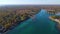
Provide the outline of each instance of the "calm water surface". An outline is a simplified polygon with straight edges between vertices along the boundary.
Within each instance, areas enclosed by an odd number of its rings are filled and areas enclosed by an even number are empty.
[[[32,19],[26,20],[28,21],[23,22],[14,29],[8,32],[7,34],[58,34],[58,33],[55,27],[55,22],[52,21],[47,17],[51,16],[46,12],[47,11],[42,9],[38,14],[37,13],[34,20]]]

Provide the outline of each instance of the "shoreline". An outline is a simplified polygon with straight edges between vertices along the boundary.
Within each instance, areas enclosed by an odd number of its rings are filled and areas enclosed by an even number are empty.
[[[60,24],[60,20],[52,18],[52,16],[51,16],[48,18],[58,23],[59,24]]]
[[[56,22],[56,26],[55,24],[57,30],[60,31],[60,20],[52,18],[52,16],[50,16],[49,19],[51,19],[51,20]]]

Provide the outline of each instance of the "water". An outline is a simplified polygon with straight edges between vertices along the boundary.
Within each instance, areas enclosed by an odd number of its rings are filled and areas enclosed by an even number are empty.
[[[6,33],[9,34],[58,34],[58,32],[55,27],[55,22],[52,21],[47,17],[51,16],[46,12],[47,11],[42,9],[38,14],[37,13],[34,20],[32,19],[26,20],[28,21],[23,22],[14,29]]]

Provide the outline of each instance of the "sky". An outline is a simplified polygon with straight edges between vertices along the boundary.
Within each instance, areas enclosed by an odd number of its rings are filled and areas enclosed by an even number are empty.
[[[33,4],[31,5],[35,4],[33,5],[38,4],[60,4],[60,0],[0,0],[0,5],[14,5],[12,4],[17,5],[21,4],[19,5],[29,4]]]

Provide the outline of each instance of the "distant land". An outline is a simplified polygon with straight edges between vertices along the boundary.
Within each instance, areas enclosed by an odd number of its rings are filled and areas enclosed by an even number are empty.
[[[60,9],[60,5],[2,5],[1,7],[0,5],[0,9],[9,8],[33,8],[34,7],[42,9],[51,9],[49,8],[56,9]]]

